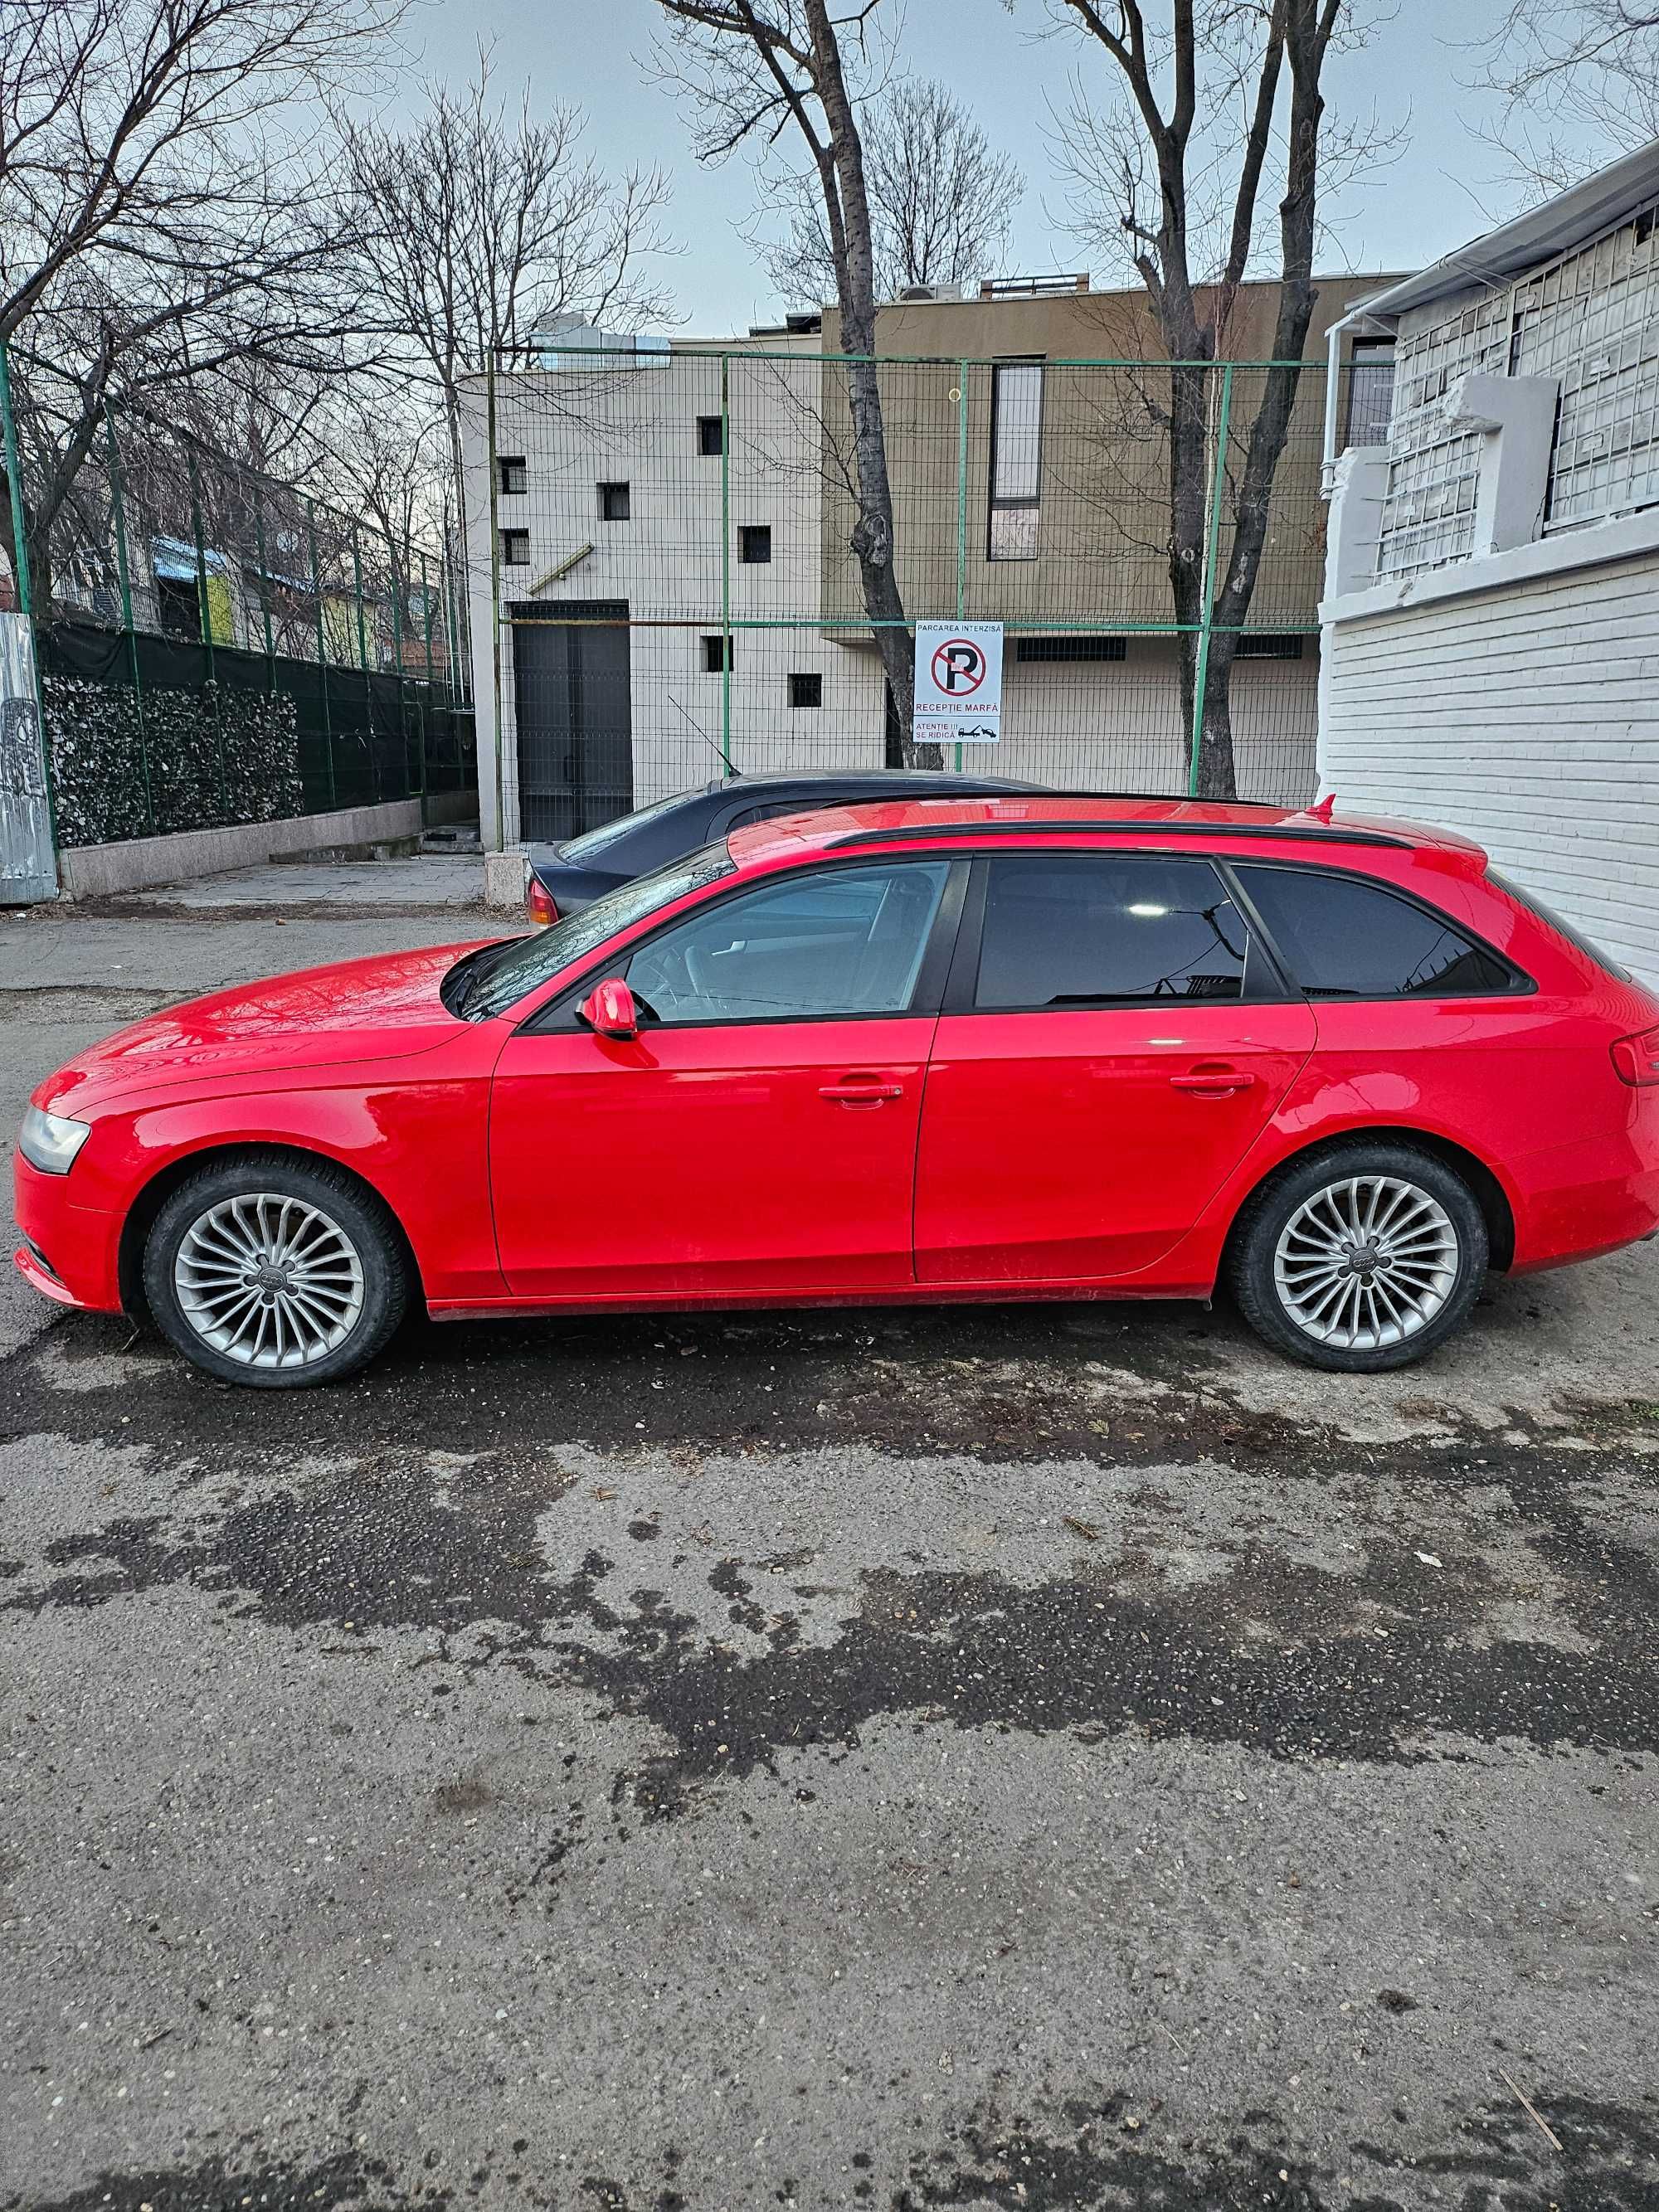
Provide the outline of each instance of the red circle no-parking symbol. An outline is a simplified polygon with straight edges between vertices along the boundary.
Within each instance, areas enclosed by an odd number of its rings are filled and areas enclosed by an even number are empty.
[[[988,660],[981,648],[969,639],[957,638],[945,641],[933,653],[931,665],[935,687],[941,696],[949,699],[969,699],[983,683],[988,672]]]

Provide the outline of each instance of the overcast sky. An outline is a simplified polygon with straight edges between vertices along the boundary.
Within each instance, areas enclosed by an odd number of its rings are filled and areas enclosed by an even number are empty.
[[[754,173],[741,157],[709,170],[693,159],[690,123],[647,66],[660,12],[654,0],[437,0],[411,26],[422,71],[461,79],[473,70],[479,39],[494,43],[496,81],[502,92],[578,104],[590,118],[589,146],[609,165],[657,161],[671,173],[675,194],[667,222],[684,250],[660,266],[684,315],[684,335],[718,335],[775,318],[779,305],[741,232],[755,212]],[[1407,126],[1403,150],[1368,183],[1351,185],[1328,213],[1332,236],[1321,264],[1367,270],[1416,269],[1513,212],[1522,201],[1498,153],[1477,135],[1493,113],[1491,98],[1467,88],[1481,67],[1468,46],[1502,20],[1509,0],[1383,0],[1392,11],[1364,52],[1341,59],[1329,74],[1327,114]],[[1030,181],[1016,221],[1012,268],[1028,272],[1089,266],[1088,257],[1065,234],[1063,197],[1053,176],[1045,141],[1051,104],[1066,105],[1069,76],[1081,68],[1104,88],[1109,64],[1073,37],[1042,35],[1052,17],[1044,0],[1016,0],[1012,12],[997,0],[903,0],[903,56],[909,70],[947,80],[998,144],[1018,155]]]

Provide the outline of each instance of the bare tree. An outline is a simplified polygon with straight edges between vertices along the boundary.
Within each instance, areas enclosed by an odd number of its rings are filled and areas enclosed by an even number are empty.
[[[849,38],[854,64],[866,64],[865,37],[881,0],[848,0],[844,13],[833,13],[830,0],[659,0],[673,28],[672,75],[699,100],[707,120],[699,150],[704,159],[720,160],[746,143],[770,144],[793,125],[808,155],[823,204],[824,228],[834,270],[842,350],[846,354],[858,511],[848,544],[859,564],[862,595],[898,721],[906,764],[941,766],[938,745],[916,746],[914,738],[915,649],[895,569],[894,518],[881,391],[874,357],[876,308],[875,234],[864,146],[857,116],[859,85],[849,73],[842,38]]]
[[[562,313],[589,319],[661,318],[669,304],[641,265],[665,248],[658,222],[668,193],[660,172],[635,168],[613,179],[582,149],[585,120],[575,108],[556,105],[535,120],[526,100],[515,118],[492,97],[489,56],[482,54],[477,79],[459,94],[430,85],[425,116],[405,132],[342,118],[342,139],[365,253],[380,289],[388,326],[434,380],[444,413],[455,481],[459,483],[459,379]]]
[[[1006,254],[1012,213],[1024,190],[1024,179],[1016,162],[996,151],[984,131],[944,83],[905,77],[865,104],[860,117],[872,224],[876,297],[890,300],[908,287],[956,283],[998,272]],[[784,296],[806,306],[836,297],[836,270],[817,176],[794,179],[795,203],[787,239],[769,254],[769,274]]]
[[[1340,27],[1347,31],[1350,0],[1172,1],[1155,15],[1138,0],[1056,0],[1079,33],[1109,59],[1117,97],[1103,113],[1080,100],[1067,120],[1073,218],[1092,237],[1124,243],[1145,289],[1170,368],[1157,379],[1168,447],[1168,569],[1179,639],[1184,726],[1198,729],[1197,789],[1205,796],[1231,797],[1237,790],[1229,690],[1239,635],[1251,605],[1267,535],[1273,482],[1285,444],[1316,294],[1311,280],[1321,189],[1328,189],[1330,161],[1343,151],[1323,131],[1322,70]],[[1212,495],[1232,508],[1215,578],[1206,572],[1214,362],[1243,285],[1258,258],[1262,200],[1278,184],[1278,240],[1270,270],[1279,284],[1271,368],[1262,374],[1255,407],[1237,416]],[[1213,592],[1213,632],[1201,657],[1198,629],[1206,592]],[[1224,481],[1234,451],[1242,456],[1231,487]],[[1203,658],[1203,699],[1195,697]]]
[[[1481,44],[1486,65],[1481,87],[1501,96],[1503,106],[1497,134],[1528,182],[1551,190],[1562,188],[1611,154],[1642,145],[1659,136],[1659,5],[1653,0],[1515,0],[1501,22]]]
[[[366,76],[403,0],[8,0],[0,13],[0,340],[13,341],[12,371],[24,463],[26,539],[36,600],[51,605],[52,529],[101,431],[106,403],[136,392],[154,407],[170,390],[228,375],[255,360],[301,371],[341,367],[362,325],[362,303],[346,290],[337,209],[317,179],[307,114],[317,93]],[[9,551],[13,485],[0,497],[0,532]]]

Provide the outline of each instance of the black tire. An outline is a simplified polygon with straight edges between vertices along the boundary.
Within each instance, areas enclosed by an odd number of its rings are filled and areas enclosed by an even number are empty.
[[[403,1318],[409,1296],[409,1266],[398,1232],[384,1204],[342,1170],[325,1162],[305,1163],[283,1155],[252,1152],[216,1162],[188,1178],[165,1201],[149,1231],[144,1249],[143,1287],[158,1329],[192,1363],[219,1381],[264,1389],[303,1388],[337,1381],[360,1370],[383,1349]],[[311,1353],[279,1365],[228,1351],[210,1340],[186,1309],[191,1261],[179,1273],[179,1252],[216,1209],[243,1200],[249,1221],[258,1221],[259,1199],[267,1200],[266,1219],[276,1219],[276,1202],[292,1201],[312,1211],[350,1251],[325,1237],[335,1281],[347,1287],[328,1291],[330,1330],[316,1325],[319,1305],[308,1301],[303,1313],[318,1340]],[[349,1278],[354,1262],[361,1283]],[[199,1233],[190,1249],[200,1252]]]
[[[1334,1371],[1375,1372],[1401,1367],[1426,1356],[1464,1323],[1484,1284],[1489,1262],[1489,1237],[1481,1208],[1465,1182],[1437,1157],[1403,1142],[1352,1140],[1329,1146],[1284,1167],[1252,1195],[1235,1224],[1224,1269],[1240,1310],[1257,1334],[1273,1348],[1304,1364]],[[1420,1224],[1413,1247],[1364,1241],[1367,1182],[1381,1191],[1403,1185],[1430,1203],[1414,1211],[1405,1200],[1394,1218]],[[1355,1256],[1337,1258],[1343,1231],[1324,1227],[1346,1214],[1354,1184],[1358,1184]],[[1313,1242],[1321,1231],[1333,1253],[1327,1275]],[[1352,1308],[1355,1319],[1323,1336],[1318,1331]],[[1334,1297],[1346,1299],[1316,1318],[1319,1303]],[[1376,1271],[1367,1275],[1362,1262],[1376,1253]],[[1384,1319],[1386,1307],[1397,1300],[1394,1322]],[[1390,1338],[1403,1313],[1410,1324]],[[1303,1210],[1312,1203],[1321,1209],[1311,1219]]]

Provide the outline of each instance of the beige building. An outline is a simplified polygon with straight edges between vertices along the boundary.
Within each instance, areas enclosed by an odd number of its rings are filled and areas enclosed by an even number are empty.
[[[549,332],[534,359],[495,377],[493,453],[483,380],[469,394],[465,454],[483,807],[493,822],[497,696],[501,823],[505,842],[559,836],[720,772],[881,763],[892,743],[884,684],[848,543],[854,513],[847,376],[832,312],[731,340],[682,344]],[[967,749],[964,764],[1085,789],[1180,789],[1188,761],[1169,575],[1165,428],[1170,388],[1143,297],[1064,278],[899,301],[881,310],[877,328],[900,581],[908,618],[974,617],[1006,623],[1002,743]],[[1324,510],[1319,494],[1325,386],[1322,371],[1304,372],[1277,479],[1261,579],[1232,684],[1240,787],[1247,794],[1303,799],[1313,791]],[[1217,452],[1225,428],[1227,466],[1217,475],[1218,562],[1231,544],[1231,500],[1265,377],[1277,293],[1244,287],[1224,333],[1232,373],[1207,372],[1202,392]],[[1378,278],[1323,279],[1308,357],[1323,357],[1325,331]],[[499,681],[492,650],[492,596],[501,611]]]

